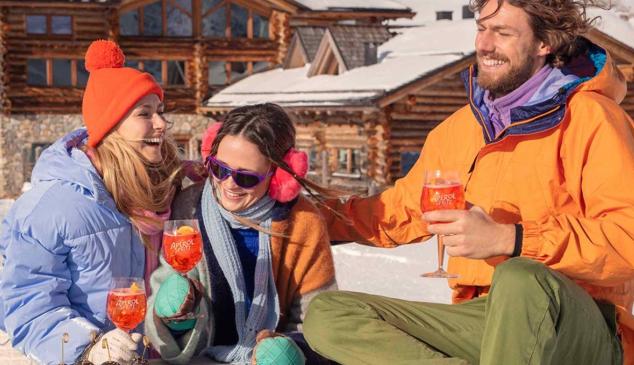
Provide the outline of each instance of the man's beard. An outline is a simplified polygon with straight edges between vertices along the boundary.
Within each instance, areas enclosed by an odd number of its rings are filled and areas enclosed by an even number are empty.
[[[527,57],[524,62],[511,67],[511,69],[506,73],[501,75],[496,79],[492,77],[494,75],[481,71],[482,67],[479,67],[477,81],[480,87],[490,92],[496,98],[508,94],[516,89],[532,77],[534,70],[535,60],[529,57]],[[489,58],[504,61],[508,64],[509,60],[505,56],[498,54],[492,54],[487,56]],[[477,54],[478,64],[479,66],[482,54]]]

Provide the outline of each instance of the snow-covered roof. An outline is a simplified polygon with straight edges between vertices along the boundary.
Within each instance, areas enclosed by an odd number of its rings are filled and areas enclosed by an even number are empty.
[[[228,107],[265,102],[274,102],[287,106],[329,106],[363,104],[403,86],[453,62],[460,60],[474,52],[475,25],[473,21],[458,21],[454,22],[440,22],[432,26],[403,29],[401,33],[380,46],[378,50],[378,64],[356,68],[339,75],[322,75],[307,77],[308,65],[302,68],[284,70],[280,68],[253,75],[223,90],[208,100],[205,106],[214,107]]]
[[[627,14],[620,13],[617,8],[609,10],[605,10],[596,8],[589,8],[587,12],[589,17],[595,17],[599,16],[600,18],[595,21],[594,26],[606,34],[630,47],[634,48],[634,5],[632,5],[632,19],[629,20],[625,18]]]
[[[587,12],[589,18],[600,16],[595,25],[599,30],[629,46],[634,48],[634,0],[612,0],[610,10],[605,10],[594,7],[588,7]],[[388,21],[389,26],[410,26],[431,25],[437,22],[447,22],[447,20],[436,21],[436,11],[453,11],[453,21],[462,19],[462,9],[469,4],[469,0],[397,0],[410,8],[417,14],[411,19],[404,18]]]
[[[348,10],[346,9],[355,10],[367,9],[378,10],[397,10],[401,11],[408,10],[408,7],[399,2],[392,0],[294,0],[298,3],[314,11],[325,11]]]

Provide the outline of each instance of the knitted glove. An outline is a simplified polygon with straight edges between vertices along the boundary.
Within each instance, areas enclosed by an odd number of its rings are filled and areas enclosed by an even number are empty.
[[[185,331],[193,328],[196,322],[196,318],[192,318],[198,307],[203,293],[202,284],[197,280],[188,278],[178,274],[174,273],[167,278],[160,286],[154,302],[154,311],[157,317],[161,319],[166,326],[175,331]]]
[[[258,335],[256,341],[256,345],[253,352],[252,365],[304,365],[306,360],[302,351],[296,343],[291,339],[285,336],[267,330],[263,330]]]
[[[138,333],[129,334],[119,329],[115,329],[105,334],[93,345],[88,354],[88,360],[94,364],[101,364],[108,361],[112,361],[124,364],[130,363],[137,354],[136,351],[139,343],[142,338],[142,335]],[[103,345],[105,339],[108,345],[107,348]]]

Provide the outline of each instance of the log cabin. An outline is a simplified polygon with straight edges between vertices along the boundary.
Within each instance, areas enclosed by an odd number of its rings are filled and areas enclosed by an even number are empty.
[[[391,0],[367,0],[363,2],[342,0],[64,0],[0,0],[0,198],[15,197],[20,193],[23,183],[29,181],[31,170],[41,151],[65,133],[81,126],[81,99],[88,75],[83,64],[84,53],[92,40],[109,39],[118,42],[126,55],[126,65],[150,72],[166,91],[167,118],[173,123],[172,133],[184,158],[197,158],[202,132],[211,120],[202,109],[204,101],[222,89],[250,75],[282,64],[286,58],[295,27],[326,26],[340,23],[370,25],[401,18],[411,18],[415,15],[409,8]]]

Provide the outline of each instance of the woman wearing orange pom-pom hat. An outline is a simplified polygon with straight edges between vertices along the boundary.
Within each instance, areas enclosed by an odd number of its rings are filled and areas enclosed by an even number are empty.
[[[175,145],[166,138],[167,121],[163,117],[163,91],[150,74],[124,67],[124,55],[117,45],[110,41],[100,40],[92,43],[86,54],[86,67],[90,74],[83,99],[82,111],[85,127],[69,133],[43,152],[32,173],[32,189],[18,199],[3,222],[0,238],[0,254],[4,260],[4,267],[0,275],[0,329],[7,332],[14,347],[40,364],[60,364],[62,338],[68,341],[64,346],[63,363],[73,363],[82,357],[96,364],[110,360],[126,364],[134,357],[141,337],[138,333],[129,334],[110,325],[106,313],[106,299],[113,277],[147,277],[157,264],[156,254],[164,219],[169,217],[171,199],[180,187],[181,173]],[[90,346],[92,332],[108,339],[109,352],[101,346]]]

